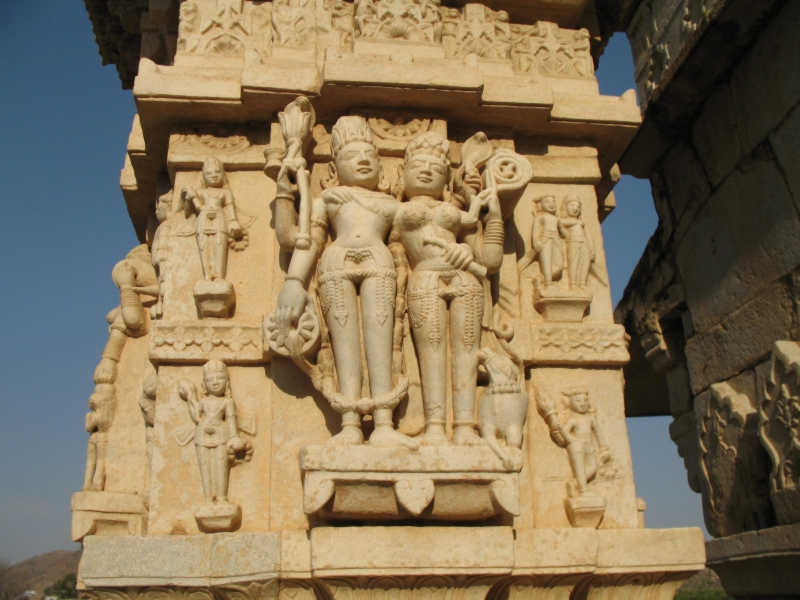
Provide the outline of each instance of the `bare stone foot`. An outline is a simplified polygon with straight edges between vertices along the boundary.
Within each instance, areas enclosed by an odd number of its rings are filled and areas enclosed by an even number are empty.
[[[453,438],[453,444],[460,446],[474,446],[485,445],[486,443],[477,433],[473,427],[469,426],[457,426],[454,431]]]
[[[428,425],[421,439],[422,446],[446,446],[450,444],[445,432],[444,426],[440,425]]]
[[[364,441],[363,433],[359,427],[350,425],[346,425],[339,434],[332,437],[327,443],[329,445],[342,446],[361,445]]]
[[[369,440],[370,445],[381,446],[404,446],[414,450],[419,449],[419,442],[399,432],[387,425],[376,427]]]

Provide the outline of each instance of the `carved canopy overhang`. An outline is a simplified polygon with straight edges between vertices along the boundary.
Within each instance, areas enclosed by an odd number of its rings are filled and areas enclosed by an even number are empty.
[[[175,16],[181,0],[84,0],[103,65],[114,64],[124,89],[131,89],[139,68],[140,55],[147,55],[141,46],[153,44],[167,46],[167,29],[173,34]],[[584,23],[596,18],[600,39],[593,54],[597,63],[608,38],[616,31],[623,31],[641,0],[597,0],[593,3],[586,0],[486,0],[484,4],[494,10],[506,10],[512,22],[530,24],[540,20],[554,22],[565,27],[588,26]],[[469,0],[445,0],[444,6],[463,7]]]

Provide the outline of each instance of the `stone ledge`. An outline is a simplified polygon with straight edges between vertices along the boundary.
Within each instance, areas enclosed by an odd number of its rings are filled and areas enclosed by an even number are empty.
[[[188,536],[87,536],[84,540],[84,551],[81,566],[81,576],[87,587],[162,585],[187,586],[203,586],[275,578],[280,568],[280,533],[267,533],[244,532],[233,534],[215,534]]]
[[[149,344],[149,358],[154,361],[188,364],[203,364],[212,359],[218,359],[230,364],[255,363],[264,363],[269,362],[264,356],[261,324],[212,321],[179,322],[171,321],[152,321],[151,326]]]
[[[710,566],[722,561],[743,560],[750,557],[775,554],[796,553],[800,554],[800,523],[790,524],[761,530],[748,532],[712,540],[706,542],[707,561]]]
[[[352,527],[344,528],[320,527],[311,531],[312,572],[315,577],[409,575],[510,574],[514,563],[514,550],[513,529],[509,527]]]

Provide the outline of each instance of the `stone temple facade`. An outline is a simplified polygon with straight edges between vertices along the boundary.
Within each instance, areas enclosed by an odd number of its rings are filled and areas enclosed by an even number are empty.
[[[703,538],[699,529],[652,530],[644,527],[645,504],[636,496],[625,419],[624,369],[631,359],[625,327],[614,320],[600,222],[613,210],[619,161],[643,124],[634,90],[616,98],[600,95],[593,69],[607,37],[636,11],[633,3],[548,0],[473,3],[415,0],[86,0],[104,61],[113,62],[138,105],[120,175],[123,194],[140,243],[112,269],[120,304],[108,314],[109,338],[94,374],[95,391],[89,400],[87,465],[83,487],[73,498],[73,538],[84,545],[79,584],[89,598],[101,600],[429,599],[666,599],[706,562]]]
[[[643,124],[619,163],[622,172],[650,179],[659,223],[614,315],[631,336],[631,362],[625,366],[627,415],[672,415],[670,434],[684,460],[691,489],[701,494],[707,529],[716,539],[707,543],[708,565],[719,574],[727,592],[737,597],[800,598],[800,399],[800,314],[798,310],[800,263],[800,88],[796,65],[800,52],[800,2],[707,0],[701,1],[642,2],[627,23],[644,117]]]

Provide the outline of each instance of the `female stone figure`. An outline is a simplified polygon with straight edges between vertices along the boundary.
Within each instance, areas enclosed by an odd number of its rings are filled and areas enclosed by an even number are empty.
[[[475,431],[475,405],[484,289],[480,279],[500,268],[503,256],[504,230],[498,196],[491,188],[480,193],[480,202],[488,208],[483,237],[479,244],[475,219],[443,198],[450,176],[449,142],[438,133],[428,131],[409,143],[406,151],[402,182],[405,201],[397,212],[392,237],[403,245],[411,269],[407,293],[409,315],[419,361],[426,426],[422,441],[425,445],[445,445],[449,443],[445,433],[448,352],[446,335],[449,323],[454,415],[453,442],[458,445],[474,445],[484,443]],[[469,206],[480,189],[480,177],[476,170],[462,177]]]
[[[203,365],[203,393],[199,398],[195,385],[183,379],[179,385],[179,396],[188,403],[191,418],[196,425],[194,439],[206,503],[207,507],[201,507],[196,514],[198,522],[208,530],[229,530],[240,515],[239,507],[231,504],[227,501],[230,464],[234,455],[246,450],[246,444],[239,435],[236,408],[232,397],[227,367],[222,361],[214,359]],[[227,517],[230,523],[221,527],[215,521]]]
[[[198,214],[195,224],[195,232],[204,280],[209,281],[224,280],[227,269],[229,238],[240,239],[246,234],[237,219],[233,195],[228,187],[222,163],[214,157],[210,157],[205,160],[202,173],[203,185],[199,190],[186,185],[181,192],[181,200],[187,211],[191,206]]]
[[[595,252],[591,236],[582,217],[582,206],[579,198],[574,195],[567,195],[564,200],[564,205],[566,217],[560,219],[560,224],[559,228],[566,241],[567,264],[570,286],[585,289],[588,281],[590,268],[595,259]]]
[[[339,119],[331,131],[331,176],[321,197],[312,200],[310,249],[295,247],[275,314],[278,329],[286,334],[295,326],[312,300],[306,290],[319,256],[318,279],[320,298],[332,345],[338,388],[331,401],[335,409],[342,413],[342,431],[330,440],[331,444],[356,445],[363,443],[360,414],[373,413],[375,428],[368,442],[373,445],[418,447],[418,443],[393,429],[392,412],[407,389],[407,379],[393,389],[392,372],[393,312],[397,277],[393,257],[384,242],[400,204],[395,198],[378,190],[382,177],[379,158],[369,126],[362,117],[347,116]],[[277,203],[294,199],[288,169],[283,169],[278,177]],[[362,398],[361,327],[369,379],[371,398]],[[332,228],[334,240],[324,251],[328,227]],[[280,228],[294,229],[293,225],[281,222]],[[359,295],[361,310],[359,326]]]

